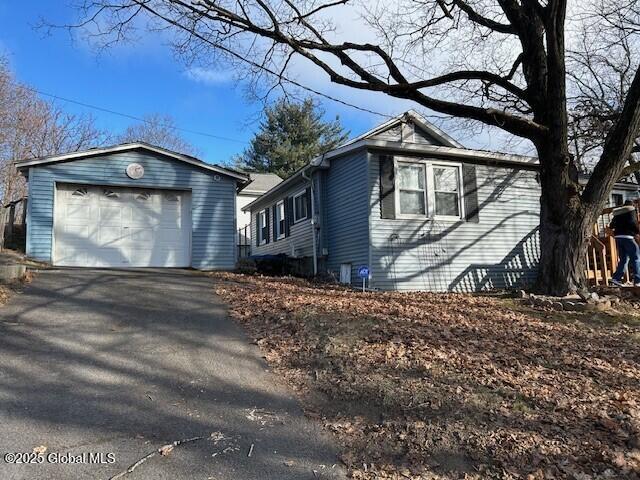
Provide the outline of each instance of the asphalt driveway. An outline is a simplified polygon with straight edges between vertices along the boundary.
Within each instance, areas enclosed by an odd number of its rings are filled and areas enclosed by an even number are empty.
[[[0,457],[0,479],[77,479],[112,478],[161,446],[175,441],[204,437],[175,447],[167,456],[154,455],[120,478],[131,479],[212,479],[219,480],[344,478],[330,440],[304,415],[286,388],[269,372],[258,351],[227,316],[224,306],[213,292],[211,279],[204,274],[187,271],[127,271],[73,269],[39,272],[32,284],[0,310],[0,453],[33,451],[34,447],[45,446],[48,450],[31,464],[9,464]]]

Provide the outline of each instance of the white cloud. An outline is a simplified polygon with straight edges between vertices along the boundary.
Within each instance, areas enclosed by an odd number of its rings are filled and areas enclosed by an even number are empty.
[[[209,85],[216,85],[230,82],[233,78],[232,74],[227,70],[208,69],[200,67],[192,67],[185,72],[186,77],[193,81]]]

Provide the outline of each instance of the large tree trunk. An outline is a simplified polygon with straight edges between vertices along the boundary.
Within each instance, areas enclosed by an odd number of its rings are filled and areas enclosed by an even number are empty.
[[[589,209],[585,208],[581,199],[578,178],[578,171],[565,143],[559,142],[554,144],[537,145],[541,167],[540,177],[541,191],[540,230],[540,258],[536,288],[539,293],[561,296],[574,292],[584,286],[585,262],[585,254],[595,216]]]
[[[562,204],[554,204],[554,198],[542,199],[543,206],[541,210],[540,225],[540,258],[536,289],[540,293],[558,296],[562,296],[576,291],[585,285],[585,256],[590,234],[591,223],[576,215],[570,208]],[[564,220],[556,222],[556,215],[564,212]],[[546,195],[546,197],[553,197],[553,195]]]

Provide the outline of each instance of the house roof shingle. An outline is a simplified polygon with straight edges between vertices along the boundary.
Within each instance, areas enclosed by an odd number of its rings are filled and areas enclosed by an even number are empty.
[[[283,179],[277,175],[272,173],[262,173],[248,172],[250,182],[242,189],[240,193],[249,194],[262,194],[268,191],[283,181]]]

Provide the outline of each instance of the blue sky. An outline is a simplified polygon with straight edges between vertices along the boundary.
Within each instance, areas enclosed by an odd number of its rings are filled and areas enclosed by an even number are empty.
[[[226,163],[233,154],[241,152],[255,130],[255,118],[262,106],[247,101],[241,90],[225,72],[206,72],[202,75],[189,75],[187,69],[157,37],[144,38],[139,44],[118,46],[105,53],[97,54],[86,42],[75,40],[65,30],[56,30],[50,33],[36,27],[42,17],[57,24],[63,24],[74,20],[74,11],[64,1],[38,0],[21,1],[0,0],[0,50],[9,57],[10,65],[18,80],[41,91],[137,116],[154,113],[168,114],[174,117],[178,126],[187,129],[205,132],[239,140],[234,142],[213,139],[183,132],[185,138],[196,146],[204,160],[214,163]],[[381,122],[383,118],[361,112],[326,101],[323,105],[329,119],[339,114],[346,128],[356,135]],[[60,102],[69,111],[91,113],[96,117],[99,127],[118,133],[133,121],[128,119]],[[358,98],[360,105],[376,109],[376,105],[361,93]],[[392,113],[403,108],[385,104],[386,113]],[[327,92],[334,90],[327,80],[325,87]]]

